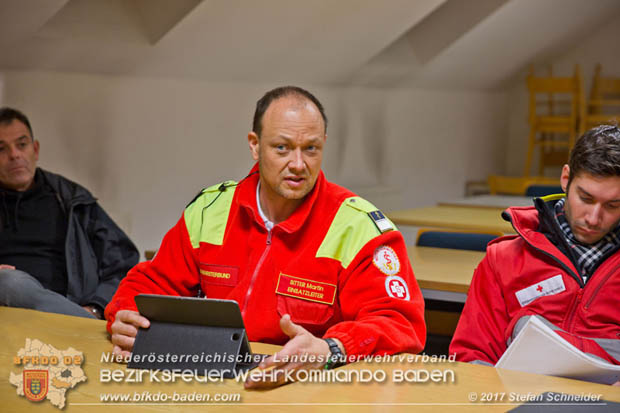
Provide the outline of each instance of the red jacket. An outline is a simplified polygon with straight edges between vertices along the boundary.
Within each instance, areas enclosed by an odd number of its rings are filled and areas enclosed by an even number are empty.
[[[380,232],[368,213],[377,209],[349,191],[327,181],[321,173],[313,190],[291,216],[268,232],[259,216],[256,200],[257,174],[252,174],[238,184],[229,182],[206,189],[187,207],[182,218],[166,235],[154,259],[139,264],[128,273],[105,312],[109,327],[119,309],[136,309],[133,297],[141,293],[196,296],[202,291],[208,298],[223,298],[237,301],[241,309],[249,340],[283,345],[288,339],[279,328],[279,319],[285,314],[317,336],[336,338],[342,342],[348,355],[380,354],[402,352],[419,352],[423,347],[426,333],[423,315],[423,299],[409,263],[403,238],[399,231]]]
[[[539,315],[554,325],[557,333],[584,352],[596,355],[612,363],[619,364],[620,346],[620,250],[599,265],[584,286],[573,263],[539,231],[539,212],[533,207],[514,207],[508,209],[517,235],[501,237],[488,244],[486,256],[479,265],[474,274],[465,306],[450,346],[450,353],[456,353],[456,360],[495,364],[507,348],[507,343],[514,338],[528,316]]]

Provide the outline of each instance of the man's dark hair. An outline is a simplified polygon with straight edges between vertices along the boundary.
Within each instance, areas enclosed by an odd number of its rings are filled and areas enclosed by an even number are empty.
[[[295,96],[307,99],[315,105],[319,111],[324,121],[324,131],[326,134],[328,120],[325,114],[324,107],[316,97],[306,90],[295,86],[284,86],[273,89],[269,91],[257,101],[253,122],[252,130],[256,135],[260,137],[262,130],[262,119],[266,111],[272,102],[280,98],[291,96]]]
[[[18,110],[8,107],[2,107],[0,110],[0,125],[7,125],[11,124],[15,120],[17,120],[24,124],[28,129],[33,140],[34,140],[34,137],[31,125],[27,117],[23,113]]]
[[[570,186],[572,179],[580,173],[585,172],[595,176],[605,177],[616,176],[620,176],[620,131],[617,126],[609,125],[601,125],[590,130],[579,138],[571,152],[569,162],[570,171],[568,185]]]

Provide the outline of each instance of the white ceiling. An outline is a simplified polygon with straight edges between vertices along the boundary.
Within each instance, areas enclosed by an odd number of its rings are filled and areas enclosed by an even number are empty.
[[[0,0],[0,70],[43,70],[120,75],[186,77],[217,81],[269,81],[382,86],[411,85],[452,86],[466,88],[491,88],[500,84],[532,61],[543,59],[566,50],[576,40],[620,12],[620,0],[318,0]]]

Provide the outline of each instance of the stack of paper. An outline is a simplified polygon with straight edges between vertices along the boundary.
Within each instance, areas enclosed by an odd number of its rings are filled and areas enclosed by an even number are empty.
[[[536,317],[531,317],[513,342],[499,360],[495,367],[526,372],[570,378],[606,384],[611,384],[620,380],[620,366],[611,364],[600,359],[587,355],[561,337]]]

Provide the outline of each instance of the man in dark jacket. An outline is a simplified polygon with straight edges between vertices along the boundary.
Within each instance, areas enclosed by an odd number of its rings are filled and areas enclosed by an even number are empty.
[[[103,310],[114,293],[122,277],[137,263],[139,255],[135,246],[98,204],[87,189],[63,177],[36,167],[39,151],[39,142],[33,138],[32,129],[26,116],[16,109],[0,108],[0,305],[33,309],[77,316],[102,318]]]

